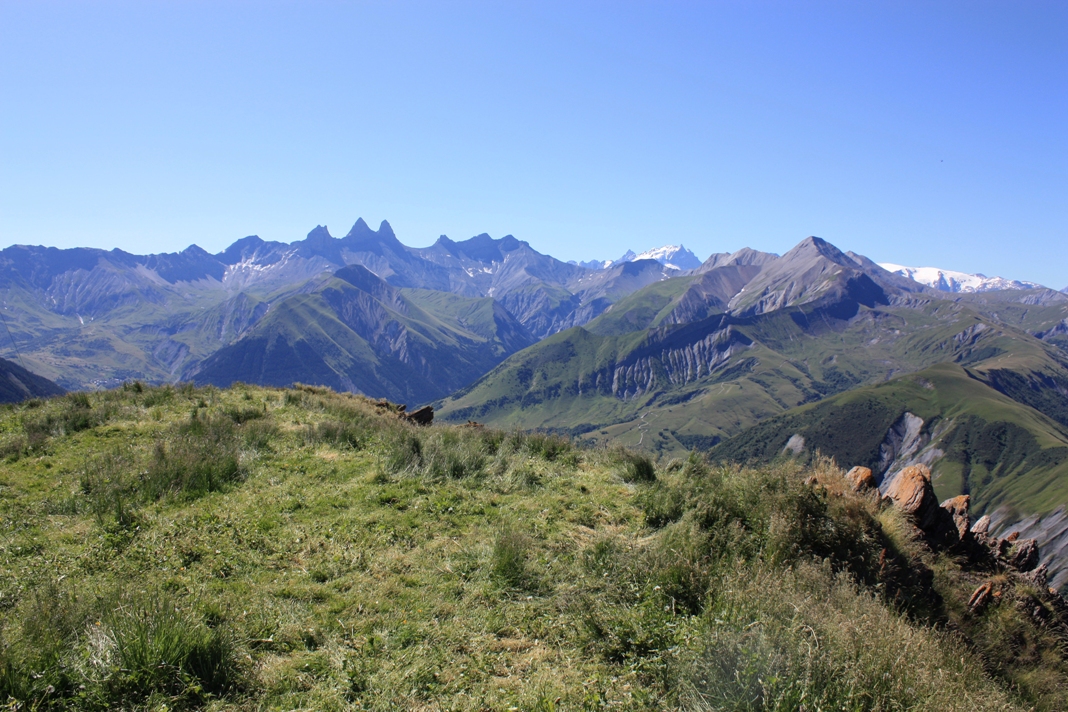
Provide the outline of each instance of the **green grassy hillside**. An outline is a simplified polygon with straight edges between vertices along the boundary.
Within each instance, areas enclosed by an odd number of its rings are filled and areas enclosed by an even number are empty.
[[[311,293],[294,295],[279,301],[244,337],[214,353],[190,372],[195,382],[225,387],[236,381],[284,387],[298,381],[419,405],[466,385],[507,356],[532,342],[529,333],[494,300],[421,290],[396,290],[363,268],[350,266],[323,280]]]
[[[891,428],[908,412],[924,420],[925,449],[941,451],[932,454],[935,491],[943,499],[963,493],[971,494],[973,507],[979,512],[990,512],[1002,505],[1027,514],[1045,514],[1068,502],[1068,427],[986,385],[979,374],[952,364],[943,364],[878,385],[860,388],[788,412],[768,420],[717,446],[709,454],[715,459],[768,461],[782,455],[788,440],[796,434],[804,438],[804,451],[834,458],[842,466],[863,465],[878,469],[881,446]]]
[[[695,283],[684,277],[653,285],[622,300],[614,309],[584,327],[563,332],[513,355],[470,387],[442,402],[442,416],[457,421],[473,420],[508,427],[557,429],[598,442],[616,442],[677,456],[695,447],[708,448],[771,416],[862,385],[872,384],[945,362],[976,368],[990,384],[1061,422],[1068,424],[1068,359],[1062,351],[959,301],[923,298],[910,303],[870,308],[848,302],[787,308],[745,319],[716,313],[682,325],[665,323]],[[643,328],[624,331],[629,324]]]
[[[1068,705],[1068,668],[1056,626],[1035,623],[1059,615],[1047,594],[998,572],[965,570],[954,556],[932,553],[913,537],[898,511],[850,490],[829,464],[753,469],[712,467],[696,456],[657,467],[634,452],[580,449],[557,437],[450,426],[415,428],[363,398],[317,389],[145,387],[135,383],[118,390],[3,407],[0,417],[0,694],[13,709],[455,709],[653,709],[1054,710]],[[986,579],[1005,593],[984,610],[970,613],[967,597]]]

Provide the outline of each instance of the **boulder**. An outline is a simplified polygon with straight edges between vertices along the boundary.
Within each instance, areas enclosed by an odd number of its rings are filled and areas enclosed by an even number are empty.
[[[428,426],[433,422],[434,416],[434,411],[432,406],[427,405],[412,412],[403,414],[406,419],[421,426]]]
[[[931,473],[926,465],[918,464],[904,468],[892,481],[886,492],[893,504],[905,512],[922,532],[929,544],[937,548],[954,547],[962,543],[961,532],[968,533],[968,498],[947,500],[953,511],[939,505],[931,483]]]
[[[863,492],[876,488],[876,483],[875,478],[870,468],[861,466],[855,466],[846,474],[846,478],[849,482],[852,489],[857,492]]]
[[[1005,555],[1005,561],[1013,567],[1022,572],[1027,572],[1033,570],[1038,565],[1039,559],[1039,552],[1037,540],[1033,539],[1017,539]]]
[[[991,523],[991,519],[989,515],[985,515],[978,519],[971,528],[971,532],[976,535],[988,536],[988,534]]]
[[[925,532],[930,532],[945,512],[939,506],[931,484],[931,474],[927,465],[917,464],[905,468],[894,479],[886,493],[896,506],[912,518],[915,524]]]
[[[970,495],[963,494],[949,499],[943,502],[940,506],[951,515],[958,534],[958,538],[962,541],[966,539],[971,527],[969,511],[970,501]]]
[[[977,613],[982,612],[992,595],[993,585],[989,582],[985,582],[976,589],[971,596],[968,605],[971,611]]]

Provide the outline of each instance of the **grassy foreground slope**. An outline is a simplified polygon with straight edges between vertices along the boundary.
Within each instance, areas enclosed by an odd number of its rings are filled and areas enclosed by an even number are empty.
[[[0,696],[15,709],[490,709],[971,710],[1064,709],[1068,702],[1063,613],[1049,607],[1049,597],[1001,571],[965,571],[953,556],[933,553],[915,538],[900,514],[873,495],[855,495],[830,465],[755,469],[715,468],[696,456],[658,468],[642,456],[620,450],[582,450],[554,437],[450,426],[416,428],[363,398],[317,389],[146,387],[133,383],[119,390],[6,406],[0,414]],[[968,609],[970,592],[987,580],[1002,594],[981,612]]]

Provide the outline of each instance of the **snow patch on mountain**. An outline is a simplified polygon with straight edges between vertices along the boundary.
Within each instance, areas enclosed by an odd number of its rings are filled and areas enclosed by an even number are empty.
[[[930,267],[908,267],[891,263],[878,263],[883,269],[944,292],[957,293],[972,293],[1003,290],[1021,290],[1043,288],[1038,283],[1010,280],[1000,277],[988,277],[980,273],[972,274]]]
[[[590,269],[606,269],[617,264],[646,259],[653,259],[668,267],[683,271],[696,269],[701,266],[701,260],[691,251],[681,245],[666,245],[638,253],[629,250],[622,256],[615,260],[575,262],[570,263]]]

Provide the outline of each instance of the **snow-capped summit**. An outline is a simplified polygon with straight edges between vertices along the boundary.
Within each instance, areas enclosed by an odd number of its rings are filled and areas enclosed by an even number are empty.
[[[673,267],[680,270],[692,270],[701,266],[701,260],[697,258],[695,254],[680,244],[664,246],[652,249],[639,254],[626,261],[632,261],[644,259],[654,259],[668,267]]]
[[[886,270],[941,291],[953,293],[970,293],[1003,290],[1020,290],[1042,288],[1039,284],[1024,281],[1010,280],[1000,277],[988,277],[982,274],[972,274],[930,267],[907,267],[891,263],[880,263],[879,266]]]
[[[589,269],[604,269],[620,263],[646,259],[653,259],[668,267],[684,271],[696,269],[702,265],[701,260],[692,252],[682,245],[668,245],[644,251],[638,255],[630,249],[622,256],[615,260],[575,262],[570,262]]]

